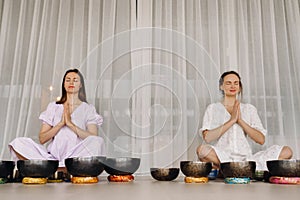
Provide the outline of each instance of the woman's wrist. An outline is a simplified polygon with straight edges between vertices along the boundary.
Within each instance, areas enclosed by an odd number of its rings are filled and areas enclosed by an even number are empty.
[[[78,127],[74,124],[72,122],[70,123],[69,123],[68,127],[72,130],[73,130],[74,133],[78,135]]]
[[[63,127],[65,124],[62,122],[60,122],[56,125],[60,128]]]
[[[228,124],[231,126],[236,123],[236,120],[235,120],[231,118],[231,119],[228,120],[227,123]],[[226,124],[225,122],[224,126]]]
[[[242,127],[245,122],[241,119],[238,119],[237,123]]]

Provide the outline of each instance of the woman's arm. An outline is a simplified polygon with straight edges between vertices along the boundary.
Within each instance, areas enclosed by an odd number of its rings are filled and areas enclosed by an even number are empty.
[[[202,132],[203,136],[203,139],[208,143],[212,142],[212,141],[216,140],[222,136],[235,122],[236,121],[234,121],[230,119],[230,120],[226,122],[222,125],[214,129],[209,130],[205,130]]]
[[[263,133],[258,130],[254,128],[253,128],[243,120],[242,120],[240,116],[239,115],[239,120],[238,118],[237,122],[246,134],[253,140],[257,143],[263,145],[265,142],[265,137]]]
[[[60,122],[60,123],[53,127],[48,124],[44,123],[42,125],[39,135],[39,140],[41,144],[43,144],[47,142],[53,138],[64,125],[64,123]]]
[[[265,137],[261,132],[254,128],[253,128],[246,123],[246,122],[241,119],[239,121],[238,119],[238,124],[242,127],[243,131],[253,140],[257,143],[262,145],[263,144],[265,143]]]
[[[98,133],[98,129],[96,125],[95,124],[91,124],[87,125],[87,129],[86,131],[78,127],[74,124],[71,122],[72,123],[68,123],[67,126],[76,134],[82,139],[84,139],[89,136],[93,135],[97,135]]]

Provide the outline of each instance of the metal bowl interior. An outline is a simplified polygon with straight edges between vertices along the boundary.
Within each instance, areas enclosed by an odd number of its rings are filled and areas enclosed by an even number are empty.
[[[138,169],[140,165],[140,158],[121,157],[116,157],[118,158],[106,158],[104,168],[107,173],[111,175],[130,175],[136,172]]]
[[[15,166],[15,162],[13,161],[7,161],[4,160],[0,161],[0,178],[12,178],[13,174],[13,171]]]
[[[220,169],[225,179],[226,178],[253,178],[255,177],[256,163],[255,161],[244,161],[240,162],[225,162],[220,164]]]
[[[180,168],[183,174],[188,177],[207,177],[211,171],[212,167],[212,163],[208,162],[194,161],[181,161],[180,164]]]
[[[170,181],[174,180],[178,177],[179,173],[179,168],[150,168],[151,176],[155,179],[159,181]]]
[[[72,176],[79,177],[95,177],[101,174],[104,170],[104,164],[106,157],[100,156],[93,156],[91,157],[77,157],[69,158],[65,159],[65,165],[67,169],[67,170]]]
[[[300,160],[270,160],[272,161],[267,161],[267,167],[271,176],[290,177],[300,177]]]
[[[20,174],[24,177],[28,177],[37,178],[37,177],[44,178],[48,177],[55,173],[58,167],[59,161],[57,160],[18,160],[17,163],[17,167]]]

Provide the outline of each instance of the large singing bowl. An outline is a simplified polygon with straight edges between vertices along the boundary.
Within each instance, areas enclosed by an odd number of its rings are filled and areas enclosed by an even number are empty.
[[[211,171],[212,167],[212,163],[208,162],[192,161],[181,161],[180,164],[180,168],[183,174],[188,177],[207,177]]]
[[[77,157],[69,158],[65,159],[65,165],[67,169],[67,170],[72,176],[77,177],[95,177],[101,174],[104,170],[104,163],[106,158],[102,156],[93,156],[91,157]]]
[[[270,160],[272,161],[267,161],[267,167],[271,176],[290,177],[300,177],[300,160]]]
[[[257,162],[251,161],[242,161],[240,162],[225,162],[220,164],[220,169],[225,179],[226,178],[253,178],[255,177],[256,163]]]
[[[118,158],[108,158],[105,160],[105,164],[104,168],[107,173],[111,175],[130,175],[136,172],[138,169],[140,165],[140,158],[121,157],[116,157]]]
[[[13,161],[0,161],[0,178],[8,178],[8,177],[12,178],[13,174],[13,171],[15,166],[15,162]]]
[[[54,174],[56,171],[58,167],[59,161],[57,160],[18,160],[17,163],[17,167],[20,174],[24,177],[41,178],[45,178],[50,176]]]

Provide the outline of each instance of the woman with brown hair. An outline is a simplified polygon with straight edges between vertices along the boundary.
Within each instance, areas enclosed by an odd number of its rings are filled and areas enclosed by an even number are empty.
[[[41,113],[39,118],[42,122],[42,124],[39,135],[40,144],[34,142],[31,138],[21,137],[14,139],[9,145],[10,151],[12,156],[15,160],[22,159],[36,159],[59,160],[59,167],[65,168],[64,160],[67,158],[72,157],[98,156],[106,154],[105,150],[105,146],[103,138],[98,136],[98,127],[103,123],[103,119],[96,111],[95,107],[92,105],[87,103],[83,76],[78,69],[69,69],[64,75],[62,83],[62,96],[59,101],[50,103],[45,111]]]
[[[248,140],[252,140],[257,143],[263,145],[265,142],[265,137],[267,132],[264,128],[258,115],[257,110],[253,105],[242,103],[238,100],[238,95],[242,93],[242,84],[241,79],[238,73],[234,71],[229,71],[222,74],[219,81],[219,88],[223,95],[223,98],[221,102],[213,103],[207,107],[203,120],[201,131],[205,143],[201,145],[197,148],[197,155],[201,161],[212,162],[217,169],[221,162],[242,161],[251,160],[256,162],[256,170],[267,170],[266,161],[268,160],[285,159],[290,159],[293,153],[290,147],[284,146],[274,145],[263,151],[253,154],[250,144]]]

